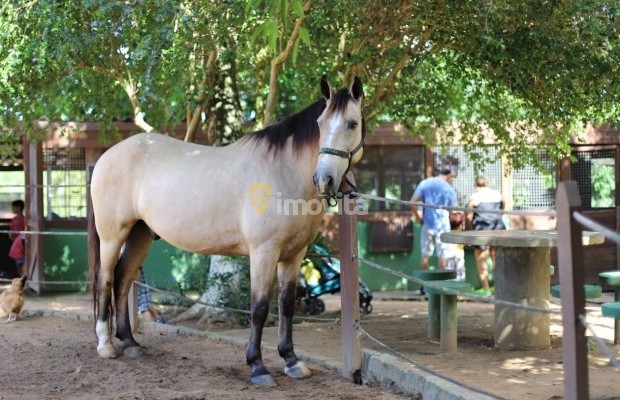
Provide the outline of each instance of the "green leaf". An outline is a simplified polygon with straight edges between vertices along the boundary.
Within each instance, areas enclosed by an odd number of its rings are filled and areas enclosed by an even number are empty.
[[[292,0],[290,5],[293,12],[297,17],[303,17],[304,15],[303,7],[301,1],[299,0]]]
[[[248,14],[252,11],[258,9],[261,4],[262,4],[263,0],[250,0],[246,3],[245,12],[246,16]]]
[[[300,29],[299,33],[299,37],[304,44],[311,48],[312,47],[312,43],[310,38],[308,29],[307,28],[302,26]]]
[[[255,43],[258,37],[263,35],[263,33],[265,29],[265,23],[262,23],[255,28],[250,36],[250,41],[251,43]]]
[[[300,41],[299,38],[295,41],[294,46],[292,52],[292,59],[293,65],[296,65],[298,52],[299,45]]]
[[[276,16],[279,8],[279,1],[282,1],[280,0],[270,0],[269,5],[269,13],[274,17]]]
[[[282,22],[284,30],[286,31],[287,29],[288,15],[288,0],[279,0],[280,2],[279,9],[280,7],[280,18]]]
[[[264,30],[264,36],[268,42],[269,46],[272,51],[277,51],[277,43],[279,34],[279,30],[277,22],[272,20],[264,22],[265,27]]]

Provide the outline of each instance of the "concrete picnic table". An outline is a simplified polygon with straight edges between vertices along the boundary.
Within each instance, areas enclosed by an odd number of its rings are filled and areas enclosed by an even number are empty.
[[[473,231],[455,231],[441,234],[442,242],[479,246],[492,246],[496,248],[496,263],[494,272],[495,288],[495,299],[513,303],[544,308],[549,308],[550,290],[550,278],[549,271],[551,247],[557,246],[557,231],[529,230],[491,230]],[[495,304],[495,347],[504,350],[527,350],[548,348],[550,344],[550,314],[519,309],[505,305]],[[592,245],[604,243],[604,236],[596,232],[583,231],[583,245]]]

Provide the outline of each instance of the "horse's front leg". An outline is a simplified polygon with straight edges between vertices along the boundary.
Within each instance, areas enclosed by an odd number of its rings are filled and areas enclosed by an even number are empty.
[[[262,335],[264,326],[269,313],[269,299],[270,289],[275,269],[276,257],[272,254],[255,251],[251,253],[250,257],[251,289],[251,324],[250,337],[246,355],[247,363],[251,368],[250,382],[257,385],[264,386],[276,386],[276,383],[268,371],[263,364],[261,348]]]
[[[305,254],[305,250],[300,254],[291,262],[278,262],[279,309],[279,338],[278,349],[280,356],[284,358],[285,364],[284,370],[285,374],[292,378],[299,379],[310,377],[312,372],[307,368],[303,362],[298,359],[294,351],[292,336],[293,320],[295,308],[296,292],[297,285],[301,262]]]

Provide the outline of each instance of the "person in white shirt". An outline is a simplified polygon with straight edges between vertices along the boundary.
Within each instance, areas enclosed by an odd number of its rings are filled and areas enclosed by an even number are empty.
[[[503,209],[503,202],[501,193],[497,190],[489,188],[489,181],[483,176],[479,176],[475,182],[476,190],[469,199],[467,207],[477,209],[477,211],[469,213],[467,217],[470,224],[474,230],[501,230],[506,229],[502,219],[502,215],[498,213],[485,213],[484,210],[499,210]],[[474,246],[477,268],[481,285],[481,289],[477,293],[488,295],[492,294],[492,290],[489,286],[487,260],[490,255],[494,265],[495,263],[495,249],[488,246]]]

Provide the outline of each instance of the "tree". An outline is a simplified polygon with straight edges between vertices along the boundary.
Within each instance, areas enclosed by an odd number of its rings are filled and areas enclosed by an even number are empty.
[[[198,126],[209,132],[211,142],[233,140],[241,131],[241,114],[259,126],[312,102],[318,94],[316,81],[325,72],[335,75],[346,85],[355,74],[365,81],[367,119],[371,122],[389,118],[404,123],[415,134],[433,142],[432,130],[458,122],[462,139],[473,145],[481,142],[480,125],[490,129],[505,155],[518,165],[532,160],[531,149],[553,140],[552,153],[558,156],[568,153],[568,135],[587,122],[617,123],[619,119],[618,71],[620,63],[617,22],[620,12],[616,2],[588,0],[578,2],[492,1],[439,2],[435,1],[360,1],[316,2],[311,0],[181,1],[161,2],[156,0],[117,2],[86,0],[61,5],[48,0],[5,3],[0,20],[4,29],[0,35],[2,66],[0,102],[0,124],[6,133],[44,116],[51,120],[86,119],[104,122],[131,117],[144,131],[186,121],[188,128],[187,139],[191,141]]]
[[[550,1],[469,0],[465,1],[355,0],[324,1],[308,0],[131,0],[120,2],[81,0],[70,2],[36,0],[5,2],[0,11],[0,142],[3,153],[14,149],[22,132],[36,138],[36,121],[94,120],[111,129],[113,121],[131,119],[144,131],[163,130],[166,126],[186,123],[186,140],[194,141],[199,127],[206,133],[208,143],[225,144],[238,138],[245,128],[258,128],[309,104],[318,97],[318,79],[325,73],[347,85],[355,75],[362,77],[365,89],[365,113],[370,125],[382,120],[399,121],[429,144],[435,144],[439,127],[448,140],[459,135],[478,162],[485,162],[485,153],[476,153],[476,146],[486,141],[482,128],[491,133],[503,156],[517,166],[538,161],[534,151],[543,143],[556,159],[570,153],[569,135],[589,123],[620,123],[620,34],[618,30],[620,4],[606,0]]]

